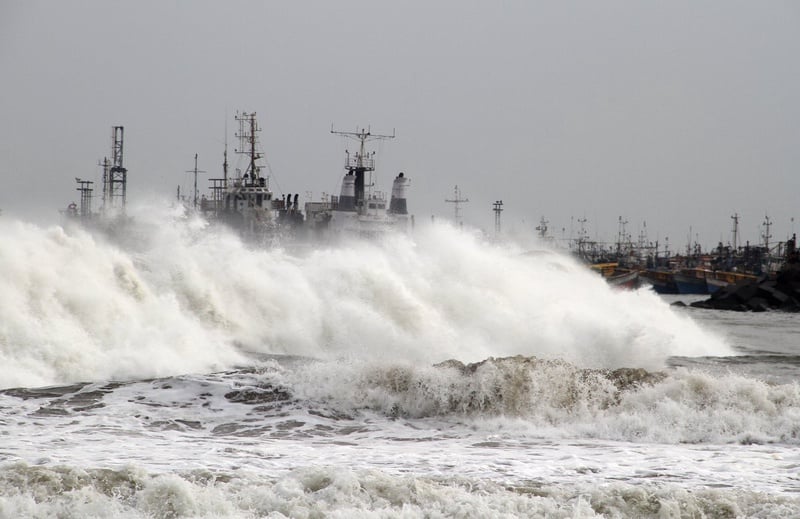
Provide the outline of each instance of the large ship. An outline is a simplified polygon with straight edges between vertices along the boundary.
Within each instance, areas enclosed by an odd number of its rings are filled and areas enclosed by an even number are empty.
[[[342,132],[331,129],[331,133],[353,138],[359,142],[359,150],[352,154],[346,150],[344,168],[347,172],[342,179],[340,195],[321,202],[311,202],[306,204],[306,223],[313,233],[335,239],[340,238],[353,237],[372,238],[391,231],[407,231],[413,218],[409,216],[407,208],[407,193],[410,181],[402,171],[394,178],[391,195],[388,201],[384,193],[374,189],[375,153],[367,151],[366,143],[371,140],[394,138],[394,133],[390,135],[373,134],[368,128],[353,132]]]
[[[243,172],[239,171],[231,178],[228,173],[227,149],[223,166],[223,177],[210,179],[211,196],[201,198],[198,209],[208,219],[222,222],[239,231],[243,237],[260,241],[273,239],[308,240],[334,240],[351,237],[373,238],[392,231],[407,231],[413,218],[408,214],[406,197],[410,181],[401,171],[394,180],[390,198],[380,191],[374,190],[375,152],[366,150],[366,142],[373,140],[394,138],[394,134],[386,135],[372,133],[369,129],[347,132],[331,130],[331,133],[358,140],[358,150],[352,154],[346,150],[345,167],[346,173],[343,178],[339,196],[331,196],[319,201],[309,201],[301,208],[298,194],[290,194],[277,198],[270,189],[268,177],[262,173],[263,167],[259,164],[264,155],[259,148],[257,134],[260,130],[254,113],[242,113],[236,115],[240,145],[236,152],[247,156],[248,164]]]
[[[182,196],[180,186],[177,191],[177,199],[187,210],[187,214],[200,215],[211,223],[224,225],[235,230],[247,241],[265,244],[283,240],[298,242],[313,240],[328,241],[351,237],[373,238],[389,232],[406,232],[413,223],[413,217],[408,214],[406,195],[411,181],[401,171],[394,180],[390,197],[374,188],[375,152],[367,150],[366,143],[373,140],[390,139],[396,136],[372,133],[369,128],[347,133],[331,129],[331,133],[357,140],[360,145],[355,153],[346,152],[344,176],[339,196],[326,197],[319,201],[307,201],[302,209],[298,193],[276,196],[270,188],[269,177],[264,174],[263,154],[258,137],[260,130],[255,113],[236,113],[238,146],[235,151],[246,158],[243,168],[229,172],[226,143],[221,178],[209,178],[210,194],[200,196],[197,185],[198,168],[195,154],[194,178],[192,196]],[[125,213],[127,186],[127,169],[122,165],[123,126],[113,126],[112,131],[112,160],[106,159],[99,164],[103,167],[102,205],[99,212],[92,211],[93,182],[76,178],[81,203],[72,202],[62,213],[66,219],[87,226],[114,229],[129,220]]]
[[[275,199],[269,185],[269,178],[262,173],[263,167],[260,162],[264,155],[260,148],[258,141],[259,128],[255,113],[236,113],[235,119],[240,126],[236,136],[239,140],[239,147],[234,151],[246,157],[247,161],[244,171],[237,170],[232,178],[228,172],[227,146],[224,153],[223,178],[209,178],[211,196],[200,199],[199,210],[207,219],[224,223],[237,230],[247,239],[266,239],[275,236],[281,224],[295,224],[302,223],[302,216],[297,207],[297,194],[292,202],[291,195]],[[196,186],[193,205],[198,209]]]

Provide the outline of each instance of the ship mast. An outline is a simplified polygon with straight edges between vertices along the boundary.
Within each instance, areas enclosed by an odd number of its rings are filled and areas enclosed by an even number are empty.
[[[502,199],[494,202],[493,206],[493,210],[495,214],[495,232],[496,236],[499,236],[501,231],[501,212],[504,210],[502,209],[503,203]]]
[[[115,210],[124,213],[126,202],[127,180],[127,170],[123,164],[123,149],[124,127],[120,126],[112,126],[112,157],[110,165],[107,158],[103,162],[104,171],[103,176],[104,191],[103,195],[104,211],[107,215]]]
[[[225,139],[224,150],[223,173],[223,187],[227,187],[228,177],[228,125],[227,116],[226,114],[225,127]]]
[[[461,204],[469,202],[469,198],[461,198],[461,193],[459,187],[455,184],[454,193],[454,198],[445,200],[446,203],[454,203],[454,217],[455,221],[459,226],[463,225],[461,214]]]
[[[234,151],[240,154],[248,156],[250,160],[249,164],[245,173],[245,179],[249,178],[252,183],[254,183],[261,178],[260,171],[261,167],[256,162],[263,156],[257,150],[257,132],[262,131],[258,126],[255,112],[249,113],[244,112],[235,116],[235,120],[239,122],[239,132],[235,134],[240,140],[240,147]]]
[[[769,241],[772,236],[770,233],[770,228],[772,223],[768,215],[765,215],[765,220],[763,224],[761,224],[765,227],[765,231],[762,236],[764,240],[764,245],[766,250],[769,251]]]
[[[76,183],[80,186],[76,189],[80,192],[80,210],[79,215],[85,219],[92,216],[91,211],[92,186],[93,182],[91,181],[86,181],[76,177]]]
[[[547,234],[549,221],[542,215],[539,225],[534,229],[538,231],[540,238],[545,239],[547,238]]]
[[[352,156],[347,149],[346,154],[345,168],[348,172],[348,175],[355,174],[355,201],[357,209],[360,211],[364,203],[365,197],[365,184],[364,173],[369,171],[370,175],[368,187],[373,185],[371,173],[375,170],[375,152],[368,153],[365,146],[367,141],[391,139],[395,138],[395,131],[390,135],[372,133],[369,128],[354,132],[336,131],[332,125],[330,133],[342,136],[356,140],[360,142],[359,151]]]
[[[186,173],[193,173],[194,177],[193,207],[196,211],[198,204],[198,198],[197,177],[198,173],[206,173],[206,171],[200,170],[197,169],[198,154],[196,153],[194,157],[194,166],[193,170],[187,170]]]

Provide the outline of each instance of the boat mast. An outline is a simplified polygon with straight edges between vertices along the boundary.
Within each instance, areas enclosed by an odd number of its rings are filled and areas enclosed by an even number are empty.
[[[501,214],[503,210],[502,205],[503,207],[503,200],[499,200],[494,202],[493,206],[493,210],[495,214],[495,231],[496,237],[499,237],[501,230]]]
[[[223,173],[223,187],[227,188],[228,176],[228,139],[227,116],[226,114],[225,125],[225,133],[224,150]]]
[[[454,198],[445,200],[446,203],[454,203],[454,217],[455,221],[459,226],[463,226],[461,215],[461,209],[460,204],[469,202],[469,198],[461,198],[461,193],[459,187],[455,184],[454,193]]]
[[[245,178],[250,177],[250,181],[254,183],[261,178],[260,173],[260,167],[256,161],[263,157],[257,150],[257,132],[262,131],[258,126],[255,112],[249,113],[244,112],[235,116],[235,120],[239,122],[239,131],[236,135],[240,140],[240,148],[235,150],[237,153],[248,156],[250,160],[248,167],[245,173]]]
[[[763,224],[761,224],[765,227],[765,231],[762,236],[764,240],[764,246],[767,252],[769,251],[769,241],[772,236],[770,233],[770,228],[772,223],[768,215],[765,215],[765,220]]]
[[[127,179],[127,170],[123,164],[123,149],[124,127],[120,126],[112,126],[112,155],[111,166],[105,165],[108,170],[106,177],[107,181],[109,207],[104,208],[107,214],[113,209],[118,211],[124,214],[126,203]]]
[[[534,229],[538,231],[540,239],[546,239],[547,235],[549,220],[546,220],[544,216],[542,216],[539,225]]]
[[[369,172],[370,175],[368,187],[373,186],[372,177],[372,173],[375,169],[375,152],[367,153],[365,145],[367,141],[391,139],[395,138],[395,131],[390,135],[372,133],[369,128],[355,131],[357,132],[336,131],[332,124],[330,133],[339,135],[356,140],[360,142],[359,151],[352,156],[346,149],[346,155],[345,168],[349,174],[355,174],[355,197],[356,209],[360,212],[364,203],[365,197],[365,184],[364,173]]]
[[[739,216],[736,212],[731,218],[733,221],[733,242],[732,244],[734,255],[738,249],[738,230]]]
[[[194,177],[194,182],[193,207],[196,211],[198,204],[198,198],[197,177],[198,173],[206,173],[205,171],[197,169],[198,154],[196,153],[194,157],[194,166],[193,170],[187,170],[186,173],[193,173]]]

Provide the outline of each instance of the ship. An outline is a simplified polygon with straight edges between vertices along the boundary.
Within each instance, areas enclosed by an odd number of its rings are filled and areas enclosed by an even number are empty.
[[[354,154],[345,149],[345,174],[342,180],[340,195],[307,202],[301,207],[298,194],[290,194],[277,198],[270,189],[268,177],[263,174],[262,157],[257,136],[260,130],[255,113],[244,112],[236,115],[240,145],[236,152],[247,156],[247,167],[243,172],[237,171],[232,178],[228,175],[227,148],[224,153],[223,177],[209,179],[211,195],[200,200],[199,212],[210,221],[220,222],[239,232],[248,241],[269,241],[277,239],[283,242],[332,241],[349,238],[375,238],[390,232],[408,232],[414,216],[408,214],[407,199],[410,180],[402,171],[394,179],[389,200],[384,193],[374,189],[375,152],[367,150],[367,142],[380,139],[390,139],[396,136],[372,133],[369,128],[350,132],[331,129],[331,133],[358,140],[359,145]]]
[[[299,193],[276,196],[270,188],[269,176],[264,173],[264,155],[258,139],[260,129],[255,112],[236,112],[235,119],[239,127],[236,135],[240,143],[235,152],[246,157],[246,167],[229,172],[227,141],[223,153],[222,178],[209,178],[209,193],[199,196],[197,177],[199,173],[196,153],[194,169],[186,172],[194,174],[194,188],[191,197],[182,196],[180,186],[177,190],[177,202],[183,206],[185,215],[200,216],[213,226],[224,226],[233,230],[247,242],[293,244],[335,241],[348,238],[375,238],[393,232],[407,232],[413,227],[414,217],[408,213],[407,196],[411,181],[402,171],[394,178],[390,196],[375,189],[375,152],[367,149],[367,143],[374,140],[395,138],[394,132],[390,135],[373,133],[369,128],[348,132],[331,129],[331,133],[356,140],[360,144],[354,154],[345,149],[345,174],[342,180],[340,195],[325,197],[319,201],[308,201],[302,208]],[[60,212],[67,223],[116,232],[131,219],[126,214],[127,168],[123,166],[123,126],[112,126],[112,160],[106,158],[99,165],[103,167],[102,186],[102,205],[99,211],[93,211],[94,182],[76,178],[81,203],[72,202]]]
[[[395,138],[394,133],[390,135],[374,134],[368,128],[351,132],[337,131],[332,128],[330,133],[340,135],[357,140],[359,144],[358,150],[352,154],[346,149],[344,167],[346,173],[342,179],[340,195],[320,202],[310,202],[305,205],[307,226],[314,235],[324,235],[331,239],[354,238],[376,238],[388,232],[407,232],[413,223],[413,216],[408,215],[407,194],[411,181],[402,171],[394,178],[390,197],[388,201],[384,193],[374,190],[375,152],[369,152],[366,147],[366,143],[371,140]]]
[[[679,294],[689,295],[694,294],[708,294],[707,277],[712,271],[700,268],[685,268],[680,270],[673,272],[673,280]]]
[[[275,199],[269,185],[269,178],[262,173],[264,168],[260,161],[265,157],[259,146],[258,137],[260,130],[255,112],[249,113],[244,112],[235,114],[235,120],[240,125],[236,136],[239,140],[239,146],[235,151],[247,159],[244,171],[237,170],[232,178],[228,172],[227,145],[224,153],[223,178],[209,178],[211,197],[202,197],[198,207],[196,186],[193,207],[209,221],[222,223],[238,231],[243,238],[250,240],[266,240],[275,236],[279,228],[279,223],[301,223],[302,216],[297,209],[297,194],[293,200],[291,195]],[[195,180],[197,171],[195,164]]]

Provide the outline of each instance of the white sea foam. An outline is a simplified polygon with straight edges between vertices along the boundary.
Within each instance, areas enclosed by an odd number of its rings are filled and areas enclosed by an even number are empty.
[[[298,369],[269,374],[265,379],[289,390],[296,398],[325,403],[345,414],[371,409],[387,417],[422,418],[465,421],[485,431],[501,429],[526,437],[593,439],[671,444],[730,443],[800,443],[800,384],[771,385],[756,379],[735,375],[712,375],[697,371],[681,370],[669,373],[650,373],[640,370],[586,370],[564,362],[515,357],[489,360],[464,370],[453,367],[434,367],[378,362],[316,363]]]
[[[150,206],[137,211],[127,233],[108,240],[79,229],[45,228],[4,219],[0,235],[0,386],[32,386],[82,380],[123,379],[215,370],[249,362],[247,353],[293,354],[321,358],[355,358],[432,363],[453,357],[463,361],[518,354],[564,359],[582,366],[605,367],[631,366],[660,367],[668,356],[729,355],[731,349],[719,338],[670,308],[649,291],[615,292],[598,277],[564,256],[553,252],[530,255],[512,244],[494,245],[442,224],[419,229],[411,237],[397,236],[378,243],[352,243],[345,247],[322,247],[296,255],[280,248],[250,248],[226,231],[206,229],[202,221],[177,219],[170,211]]]
[[[700,489],[689,491],[674,485],[633,485],[615,483],[601,487],[582,485],[546,485],[533,483],[505,486],[490,482],[459,477],[435,478],[391,475],[377,470],[353,470],[321,466],[297,469],[276,480],[242,473],[235,476],[202,472],[182,474],[150,474],[135,468],[116,471],[34,467],[22,464],[0,466],[0,518],[74,518],[99,517],[140,518],[183,518],[328,517],[340,518],[361,517],[415,518],[420,517],[534,517],[572,518],[618,517],[796,517],[800,510],[798,499],[736,489]]]

